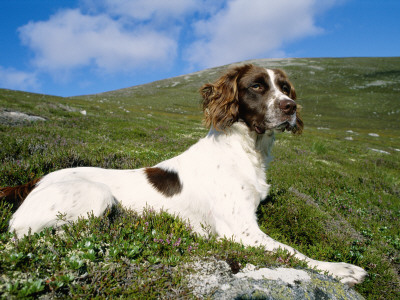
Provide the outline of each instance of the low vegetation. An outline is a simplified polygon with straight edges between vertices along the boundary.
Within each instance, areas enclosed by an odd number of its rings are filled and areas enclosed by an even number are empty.
[[[260,60],[255,62],[261,65],[286,69],[296,86],[306,127],[302,137],[279,133],[273,153],[275,158],[268,171],[268,180],[273,190],[258,210],[259,224],[266,233],[316,259],[349,262],[365,268],[369,274],[367,280],[354,288],[368,299],[395,299],[400,297],[400,228],[400,151],[399,122],[400,60],[396,58],[350,58],[346,59],[296,59],[276,61]],[[258,248],[245,248],[228,240],[217,240],[211,235],[200,237],[193,233],[188,224],[165,213],[157,213],[148,207],[142,216],[119,206],[100,218],[92,217],[64,226],[62,235],[51,229],[19,239],[6,231],[11,215],[9,206],[0,203],[0,295],[4,298],[34,298],[45,295],[54,298],[122,297],[131,298],[171,297],[191,297],[186,275],[191,272],[190,262],[202,257],[211,256],[227,261],[234,270],[251,263],[258,266],[282,265],[301,267],[305,265],[283,253],[269,254]],[[182,152],[207,132],[201,125],[201,114],[197,90],[202,83],[215,79],[221,69],[213,69],[193,74],[102,94],[65,98],[0,89],[0,187],[18,185],[58,169],[79,166],[94,166],[125,169],[149,166]],[[2,111],[15,111],[42,117],[47,121],[27,122],[13,122],[1,117]]]

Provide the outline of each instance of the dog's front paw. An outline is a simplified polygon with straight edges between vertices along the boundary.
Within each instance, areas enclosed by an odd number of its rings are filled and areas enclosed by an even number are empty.
[[[322,262],[322,265],[319,266],[322,270],[326,271],[332,275],[338,277],[342,283],[346,284],[351,287],[357,284],[362,283],[366,276],[367,276],[367,272],[363,269],[357,266],[350,264],[341,262],[341,263]]]

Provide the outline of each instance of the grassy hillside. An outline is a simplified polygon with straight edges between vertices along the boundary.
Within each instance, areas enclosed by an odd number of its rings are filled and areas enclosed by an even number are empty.
[[[259,223],[266,233],[316,259],[355,263],[370,272],[367,280],[355,288],[369,299],[397,299],[400,295],[400,239],[399,234],[400,198],[400,58],[354,58],[332,59],[311,59],[259,60],[252,62],[262,66],[285,69],[296,88],[306,127],[302,136],[279,134],[273,153],[275,158],[268,172],[268,180],[273,186],[271,194],[259,208]],[[225,68],[221,67],[139,86],[93,95],[65,98],[0,89],[0,112],[15,111],[43,117],[47,121],[10,123],[6,118],[0,118],[0,186],[18,185],[60,168],[79,166],[97,166],[111,168],[134,168],[152,165],[182,152],[207,132],[202,126],[198,90],[202,84],[218,77]],[[281,264],[300,265],[283,254],[266,255],[259,249],[245,249],[228,241],[216,242],[212,237],[208,240],[197,237],[182,223],[164,214],[160,216],[150,211],[143,218],[132,212],[118,211],[99,219],[94,218],[71,225],[62,238],[50,231],[18,240],[5,231],[10,214],[8,206],[1,204],[0,243],[0,294],[17,297],[47,294],[54,297],[112,296],[170,297],[191,295],[185,284],[183,263],[205,255],[211,255],[243,266],[249,262],[260,266]]]

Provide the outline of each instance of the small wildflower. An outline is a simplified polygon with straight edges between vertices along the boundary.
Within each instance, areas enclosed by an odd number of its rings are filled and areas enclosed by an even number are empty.
[[[290,257],[286,259],[282,259],[282,257],[280,257],[276,260],[280,263],[286,264],[290,261]]]
[[[174,247],[178,247],[179,246],[181,242],[181,238],[179,238],[173,245]]]

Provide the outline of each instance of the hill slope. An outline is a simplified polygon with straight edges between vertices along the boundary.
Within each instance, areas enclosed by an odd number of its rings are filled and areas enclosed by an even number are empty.
[[[282,68],[288,73],[298,92],[298,97],[305,108],[304,112],[310,126],[327,126],[332,123],[343,123],[342,128],[351,127],[364,128],[379,127],[379,129],[400,129],[400,123],[396,122],[400,113],[400,104],[398,100],[400,89],[400,58],[353,58],[327,59],[295,59],[275,60],[268,59],[243,62],[252,63],[269,68]],[[152,109],[171,111],[173,106],[186,107],[197,103],[198,98],[196,92],[203,83],[216,79],[226,68],[225,66],[169,79],[159,81],[144,85],[83,97],[85,99],[94,99],[101,97],[111,100],[116,99],[141,106],[145,105],[143,100],[160,105]],[[384,117],[386,121],[384,125],[381,121]],[[199,110],[195,105],[195,111]]]

